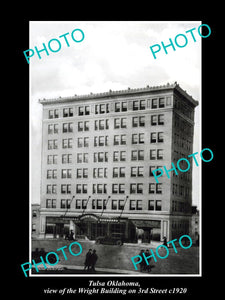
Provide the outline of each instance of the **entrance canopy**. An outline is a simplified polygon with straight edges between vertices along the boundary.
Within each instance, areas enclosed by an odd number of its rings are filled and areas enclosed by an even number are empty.
[[[128,220],[127,218],[111,217],[102,217],[98,215],[89,213],[90,214],[82,214],[76,217],[70,216],[62,216],[61,219],[64,220],[71,220],[75,222],[76,223],[90,222],[105,223],[117,223],[124,222]]]
[[[132,220],[132,222],[136,227],[140,228],[144,227],[155,228],[161,228],[161,221],[153,220]]]

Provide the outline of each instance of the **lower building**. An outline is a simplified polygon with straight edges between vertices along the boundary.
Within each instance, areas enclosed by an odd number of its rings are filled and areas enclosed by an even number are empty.
[[[39,204],[36,203],[31,205],[31,217],[32,215],[31,222],[31,227],[32,225],[31,232],[31,238],[34,239],[39,238],[40,230],[40,204]]]

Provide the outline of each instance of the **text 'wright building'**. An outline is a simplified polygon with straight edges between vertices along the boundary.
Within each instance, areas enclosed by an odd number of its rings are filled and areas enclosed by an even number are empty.
[[[160,86],[116,91],[63,98],[39,100],[43,107],[42,138],[42,162],[40,220],[40,237],[62,237],[72,229],[76,235],[85,235],[92,240],[99,236],[115,233],[123,233],[125,241],[136,242],[138,235],[142,237],[142,242],[157,241],[162,240],[165,235],[170,240],[189,233],[191,221],[192,191],[192,163],[189,171],[178,175],[171,171],[170,179],[165,175],[159,178],[157,183],[152,173],[154,169],[165,166],[171,170],[171,162],[175,163],[181,158],[192,154],[194,125],[194,109],[199,104],[176,83]]]

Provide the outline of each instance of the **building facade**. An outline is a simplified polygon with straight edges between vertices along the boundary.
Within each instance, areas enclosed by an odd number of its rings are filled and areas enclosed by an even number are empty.
[[[199,245],[199,211],[196,206],[192,206],[192,218],[191,222],[190,235],[192,239],[193,243],[194,244]]]
[[[41,206],[40,211],[40,237],[59,237],[64,235],[72,229],[76,235],[83,234],[92,240],[98,236],[118,232],[123,234],[126,241],[134,242],[141,237],[144,242],[162,240],[165,235],[168,240],[178,237],[182,234],[188,234],[191,217],[192,193],[192,162],[190,171],[177,175],[172,171],[169,179],[166,175],[160,176],[158,184],[154,177],[152,171],[157,168],[165,166],[171,170],[171,162],[175,163],[181,158],[192,154],[194,125],[194,110],[198,103],[182,89],[175,83],[161,86],[117,91],[64,98],[39,100],[43,107],[42,140]]]
[[[31,238],[34,239],[39,238],[40,230],[40,204],[34,203],[32,204],[31,205],[31,218],[32,216],[31,223],[31,227],[32,225],[31,232]]]

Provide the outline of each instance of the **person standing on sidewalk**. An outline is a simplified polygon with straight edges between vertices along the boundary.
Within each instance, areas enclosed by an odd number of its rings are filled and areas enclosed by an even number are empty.
[[[92,255],[91,253],[90,262],[91,266],[91,270],[95,272],[95,267],[98,257],[96,253],[96,251],[94,248]]]
[[[150,262],[151,258],[151,256],[148,260],[148,264],[149,262],[148,266],[146,263],[145,267],[145,270],[149,273],[151,270]],[[148,249],[146,249],[145,252],[145,256],[148,257],[150,256],[150,253]]]
[[[87,270],[85,269],[89,270],[91,266],[91,259],[92,253],[92,249],[89,249],[86,255],[85,261],[84,264],[84,270]]]

